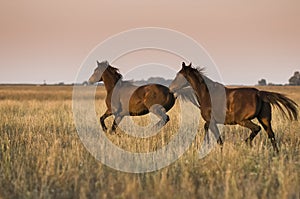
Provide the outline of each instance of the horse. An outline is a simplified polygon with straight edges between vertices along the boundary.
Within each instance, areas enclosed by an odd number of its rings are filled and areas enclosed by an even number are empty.
[[[253,118],[257,118],[259,122],[267,133],[275,152],[279,152],[276,142],[274,133],[271,126],[272,112],[272,106],[277,107],[283,114],[287,118],[291,120],[298,120],[298,105],[292,100],[282,94],[274,92],[262,91],[255,88],[247,87],[233,88],[229,88],[219,83],[212,80],[205,76],[203,68],[193,68],[191,62],[188,66],[183,61],[181,70],[177,73],[175,78],[169,86],[171,92],[175,92],[185,87],[190,86],[193,88],[198,102],[201,115],[205,122],[204,126],[205,134],[208,135],[208,130],[210,129],[216,138],[219,145],[224,146],[218,129],[217,124],[232,125],[239,125],[247,128],[251,130],[250,136],[244,141],[252,146],[252,141],[261,130],[260,126],[252,122]]]
[[[170,120],[168,115],[166,113],[173,107],[176,98],[172,92],[170,92],[169,88],[165,86],[158,84],[150,84],[141,86],[137,86],[128,81],[123,81],[122,76],[119,71],[119,69],[112,66],[106,61],[101,62],[97,61],[97,66],[94,72],[91,76],[88,81],[91,84],[98,82],[103,82],[106,90],[107,94],[105,101],[107,108],[105,112],[100,118],[100,123],[102,128],[104,132],[107,132],[107,128],[105,124],[105,119],[113,114],[115,117],[111,129],[111,133],[115,132],[118,125],[120,123],[124,116],[139,116],[147,114],[150,112],[156,115],[160,120],[155,125],[155,127],[162,127]]]

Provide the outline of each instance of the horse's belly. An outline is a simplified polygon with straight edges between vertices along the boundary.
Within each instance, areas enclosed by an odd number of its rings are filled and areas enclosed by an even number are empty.
[[[226,115],[226,117],[224,123],[224,124],[229,125],[234,125],[238,123],[236,122],[235,119],[233,115]]]
[[[149,110],[142,104],[138,105],[131,105],[129,108],[129,115],[134,116],[144,115],[149,113]]]
[[[256,111],[255,108],[251,108],[247,109],[247,107],[251,107],[252,106],[247,106],[247,104],[246,104],[243,106],[244,108],[235,109],[234,111],[227,111],[225,119],[224,124],[233,125],[237,124],[242,121],[246,120],[250,120],[254,118],[255,116]]]

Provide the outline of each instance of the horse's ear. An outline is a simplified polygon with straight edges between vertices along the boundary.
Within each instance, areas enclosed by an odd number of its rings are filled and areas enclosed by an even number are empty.
[[[182,68],[187,68],[192,66],[192,62],[191,61],[189,65],[187,65],[184,63],[186,62],[182,62]]]
[[[99,67],[100,63],[97,59],[97,64]]]

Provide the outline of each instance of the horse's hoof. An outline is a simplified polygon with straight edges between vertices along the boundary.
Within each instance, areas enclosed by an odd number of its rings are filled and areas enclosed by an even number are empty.
[[[116,134],[116,130],[111,130],[113,129],[109,130],[109,134],[114,135]]]
[[[102,129],[104,133],[107,133],[107,127],[105,130],[104,128]]]
[[[250,147],[252,147],[252,140],[251,142],[250,138],[246,138],[248,139],[245,139],[245,143]]]
[[[106,134],[107,130],[108,130],[106,126],[101,124],[102,129]]]

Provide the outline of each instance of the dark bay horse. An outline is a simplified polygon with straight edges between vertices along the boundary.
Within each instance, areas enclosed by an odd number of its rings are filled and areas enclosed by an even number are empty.
[[[191,64],[187,65],[183,61],[182,65],[182,69],[177,73],[176,77],[170,86],[170,91],[175,92],[189,85],[193,88],[200,106],[201,115],[206,122],[204,128],[207,135],[209,128],[216,137],[219,144],[222,145],[223,143],[218,130],[217,124],[225,124],[234,125],[238,124],[251,130],[251,134],[245,141],[251,145],[252,141],[261,129],[261,127],[250,120],[257,118],[259,122],[263,127],[267,133],[270,140],[275,151],[279,152],[276,142],[274,133],[271,124],[272,112],[271,114],[272,109],[271,105],[276,106],[285,116],[291,120],[297,120],[298,116],[298,112],[297,105],[294,101],[279,93],[263,91],[253,88],[228,88],[221,84],[211,80],[203,74],[203,69],[193,68]],[[215,103],[213,108],[212,104],[213,100]]]
[[[119,72],[117,68],[113,67],[106,61],[99,63],[97,60],[97,67],[94,72],[89,79],[89,83],[102,82],[103,80],[105,88],[107,92],[106,100],[105,100],[107,108],[106,112],[100,117],[100,121],[103,131],[107,132],[107,128],[104,121],[108,117],[112,115],[115,116],[111,131],[114,132],[124,116],[130,115],[131,116],[138,116],[146,114],[151,112],[157,116],[161,120],[154,126],[161,127],[169,121],[169,116],[165,113],[172,108],[175,102],[175,98],[174,93],[170,92],[169,88],[159,84],[152,84],[140,86],[138,87],[127,81],[122,81],[122,76]]]

